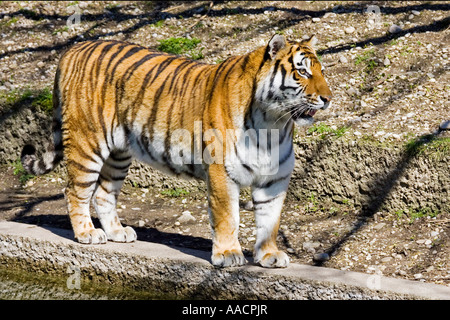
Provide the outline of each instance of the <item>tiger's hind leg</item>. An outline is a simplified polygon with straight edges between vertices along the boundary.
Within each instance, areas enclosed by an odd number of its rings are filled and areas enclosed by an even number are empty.
[[[137,237],[135,232],[130,226],[123,227],[120,222],[116,209],[118,197],[132,159],[131,155],[126,151],[113,151],[103,165],[99,177],[93,200],[93,204],[103,229],[105,231],[107,239],[117,242],[131,242],[136,241]]]
[[[106,243],[107,240],[106,235],[102,229],[95,229],[89,211],[90,202],[96,186],[103,163],[102,159],[94,154],[90,155],[79,146],[72,145],[72,147],[68,146],[65,150],[67,161],[68,181],[68,185],[65,191],[65,194],[68,206],[68,211],[75,237],[80,243],[89,244],[95,244]]]

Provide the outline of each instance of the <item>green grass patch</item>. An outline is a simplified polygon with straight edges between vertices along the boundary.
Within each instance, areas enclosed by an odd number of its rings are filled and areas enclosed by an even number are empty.
[[[24,169],[20,160],[21,159],[19,159],[12,163],[12,167],[14,168],[13,173],[14,175],[18,176],[19,180],[21,184],[25,184],[28,181],[34,178],[35,176],[30,174]]]
[[[3,108],[3,111],[10,110],[14,109],[21,105],[25,104],[30,105],[35,109],[42,111],[48,114],[52,114],[53,110],[52,92],[49,88],[45,88],[40,90],[35,90],[29,88],[25,89],[20,90],[16,89],[8,91],[0,92],[0,104]]]
[[[436,136],[432,134],[423,136],[409,140],[405,145],[405,150],[409,156],[419,156],[426,155],[431,157],[437,160],[441,160],[445,156],[450,154],[450,137],[440,138],[436,138]]]
[[[202,53],[202,49],[197,49],[197,45],[202,41],[200,39],[194,38],[190,39],[186,38],[176,38],[172,37],[167,39],[159,40],[159,44],[157,48],[158,50],[169,53],[178,55],[185,54],[191,58],[195,60],[201,59],[204,57]]]
[[[355,65],[359,65],[361,64],[366,65],[364,69],[368,72],[372,72],[377,65],[378,67],[378,63],[374,60],[375,58],[375,49],[373,48],[371,49],[366,51],[362,54],[355,57]]]
[[[38,92],[32,103],[32,106],[36,107],[48,114],[51,114],[53,111],[53,103],[52,99],[53,95],[49,88],[45,88],[44,89]]]
[[[161,194],[164,195],[172,197],[178,197],[186,195],[190,194],[189,193],[189,192],[181,188],[173,188],[175,189],[170,189],[161,191]]]
[[[338,138],[343,136],[348,129],[349,128],[345,126],[335,129],[327,125],[322,123],[317,123],[319,124],[315,124],[307,130],[307,134],[312,135],[317,135],[322,139],[324,139],[328,137],[334,137]]]
[[[2,19],[4,20],[0,21],[0,28],[5,26],[6,27],[7,27],[18,21],[18,18],[17,17],[13,17],[8,20]]]

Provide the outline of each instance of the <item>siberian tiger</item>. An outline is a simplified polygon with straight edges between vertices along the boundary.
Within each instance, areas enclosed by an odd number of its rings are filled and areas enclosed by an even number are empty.
[[[326,108],[330,105],[331,93],[322,74],[322,67],[314,51],[315,37],[301,42],[288,41],[282,35],[274,35],[267,44],[245,55],[232,57],[217,65],[211,65],[156,51],[137,45],[119,41],[89,41],[77,44],[63,54],[56,72],[53,95],[54,112],[53,129],[53,143],[40,158],[32,145],[23,147],[21,158],[24,168],[36,176],[53,170],[60,160],[66,159],[68,182],[65,192],[69,214],[75,237],[80,243],[99,244],[107,241],[134,242],[137,237],[133,228],[121,226],[116,210],[117,198],[133,157],[174,175],[192,177],[205,180],[207,185],[209,210],[213,244],[211,261],[213,265],[223,267],[242,265],[246,263],[238,238],[239,218],[239,192],[241,187],[251,186],[256,225],[255,261],[264,267],[286,267],[289,262],[288,256],[277,248],[276,242],[281,210],[294,166],[293,135],[294,123],[300,126],[310,125],[317,110]],[[91,199],[103,229],[94,228],[89,211]]]

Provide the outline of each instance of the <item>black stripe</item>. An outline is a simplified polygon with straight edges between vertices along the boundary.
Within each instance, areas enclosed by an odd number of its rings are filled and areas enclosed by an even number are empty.
[[[97,180],[93,180],[95,181],[80,182],[82,181],[73,181],[73,184],[76,186],[84,188],[88,188],[97,182]]]
[[[76,70],[76,79],[73,80],[73,83],[68,83],[69,87],[69,91],[72,91],[72,95],[76,95],[75,96],[78,106],[84,106],[81,102],[82,97],[85,97],[85,94],[78,89],[84,88],[79,82],[83,83],[82,79],[86,77],[85,73],[91,57],[93,53],[103,42],[99,41],[97,42],[93,42],[93,45],[87,49],[83,52],[83,56],[79,59],[80,61],[80,65],[78,70]],[[97,131],[96,126],[93,122],[93,119],[91,115],[86,113],[83,107],[80,107],[81,112],[83,119],[87,124],[90,131],[95,132]]]
[[[146,84],[147,87],[147,85],[151,86],[156,79],[167,69],[170,64],[176,60],[180,59],[180,58],[172,56],[168,56],[163,62],[158,65],[158,68],[155,75],[153,79],[148,82],[150,83]]]
[[[166,58],[163,62],[158,65],[156,65],[149,70],[146,75],[142,83],[141,87],[138,91],[138,95],[134,101],[132,105],[133,107],[138,109],[141,106],[146,89],[153,83],[160,74],[173,60],[177,59],[177,57],[171,57]],[[149,122],[153,118],[157,109],[155,104],[152,109],[152,114],[150,117]],[[161,92],[161,87],[157,90],[158,97],[154,96],[154,101],[159,102],[158,99]],[[152,78],[153,69],[158,67],[154,76],[150,81],[151,76]],[[133,116],[131,124],[134,123],[136,112]],[[162,86],[164,89],[165,81]]]
[[[234,144],[234,151],[236,156],[240,163],[249,173],[253,173],[253,169],[245,163],[242,160],[237,150],[236,144]]]
[[[280,64],[280,60],[277,60],[274,66],[273,73],[272,73],[269,85],[269,88],[268,99],[271,99],[273,96],[273,91],[271,90],[273,87],[274,79],[277,73],[278,73],[278,69]]]
[[[114,153],[114,152],[110,154],[111,159],[117,162],[122,162],[127,160],[131,160],[132,158],[132,156],[127,153],[128,154],[124,157],[123,158],[119,157],[118,158],[118,154],[121,154],[125,152],[119,153]]]
[[[252,200],[254,207],[256,207],[258,205],[267,204],[273,201],[281,196],[283,194],[280,194],[272,198],[266,200],[260,201],[255,201],[253,197]]]
[[[258,188],[265,189],[263,188],[268,188],[277,183],[286,179],[290,178],[291,174],[290,172],[287,176],[285,176],[275,179],[272,180],[263,184],[263,185],[258,186]]]
[[[116,69],[123,61],[131,57],[139,52],[147,49],[143,47],[133,46],[132,47],[132,48],[126,52],[126,54],[122,56],[119,60],[114,66],[111,72],[107,74],[113,75],[112,76],[109,80],[109,84],[111,85],[113,81]],[[121,50],[123,48],[122,46]],[[105,69],[108,70],[108,69],[109,68]],[[124,47],[126,46],[125,44]]]
[[[245,54],[243,61],[241,65],[242,75],[244,75],[245,69],[250,59],[250,55],[248,53],[246,56]]]
[[[282,78],[282,83],[280,87],[281,90],[292,89],[292,90],[296,90],[298,88],[290,86],[286,86],[285,83],[287,71],[284,66],[285,65],[281,65],[280,70],[281,68]]]
[[[137,143],[143,154],[147,153],[152,161],[156,161],[156,159],[154,155],[152,153],[150,149],[151,145],[149,139],[145,134],[147,129],[147,125],[146,124],[143,128],[141,136],[141,140],[137,139]]]
[[[89,140],[88,143],[90,145],[91,149],[95,155],[96,155],[103,161],[101,162],[105,162],[106,159],[102,156],[101,151],[98,145],[97,148],[94,148],[90,142]]]
[[[79,69],[78,71],[79,66],[82,62],[82,57],[84,57],[85,51],[90,49],[85,49],[90,46],[95,46],[95,42],[86,42],[86,45],[79,50],[78,52],[74,52],[71,56],[72,56],[71,62],[69,63],[73,65],[73,69],[71,73],[67,74],[63,74],[63,78],[64,77],[62,82],[66,84],[66,85],[70,85],[71,82],[73,78],[76,78],[79,74],[78,75]],[[66,90],[65,86],[63,89]],[[73,58],[75,55],[77,57]],[[65,77],[68,76],[68,78]],[[62,57],[61,60],[63,59]]]
[[[179,75],[186,66],[194,62],[190,60],[186,60],[176,67],[174,71],[171,73],[172,77],[172,79],[168,90],[168,94],[170,94],[174,85],[175,81],[179,80]],[[176,93],[173,94],[176,96]]]
[[[76,150],[80,156],[86,159],[91,161],[92,162],[97,164],[98,162],[89,154],[82,148],[78,147],[80,148],[77,148]]]
[[[172,162],[170,152],[170,140],[172,129],[171,131],[172,121],[172,117],[173,111],[176,105],[175,104],[176,99],[174,97],[172,104],[168,107],[167,127],[166,134],[164,142],[164,147],[165,149],[163,155],[163,159],[173,172],[180,173],[172,166]],[[170,94],[175,79],[179,79],[178,73],[185,69],[189,64],[193,63],[192,61],[188,60],[179,65],[173,72],[173,77],[171,83],[169,87],[168,94]],[[172,94],[177,98],[177,91]]]
[[[108,86],[112,84],[113,80],[115,77],[116,70],[119,65],[125,60],[140,51],[145,49],[141,47],[133,46],[116,62],[111,71],[109,71],[112,61],[116,58],[118,54],[122,52],[125,48],[130,46],[129,44],[122,44],[118,46],[118,47],[116,52],[111,56],[105,69],[106,77],[103,83],[101,94],[101,103],[98,103],[97,107],[97,111],[105,142],[107,142],[107,130],[104,117],[103,116],[103,110],[105,103],[106,93]]]
[[[98,183],[99,187],[101,187],[106,193],[110,194],[114,192],[114,190],[108,190],[108,188],[101,183],[105,180],[100,180],[99,185]]]
[[[106,199],[102,197],[97,196],[96,198],[97,204],[99,200],[103,202],[105,202],[109,204],[110,205],[114,205],[117,203],[107,200],[109,199]]]
[[[104,162],[110,167],[114,169],[119,171],[123,171],[128,170],[131,164],[131,161],[126,163],[125,165],[119,165],[115,163],[112,163],[108,161]]]
[[[161,56],[161,54],[159,53],[149,53],[139,60],[133,63],[126,71],[119,81],[116,82],[116,110],[118,110],[118,105],[122,102],[125,91],[125,86],[128,81],[137,69],[143,65],[146,62],[156,57]],[[153,68],[149,71],[150,73],[153,69]]]
[[[112,175],[105,176],[104,174],[100,173],[100,178],[101,180],[111,182],[122,181],[126,178],[126,174],[125,176],[110,176]]]
[[[72,166],[76,168],[81,171],[88,173],[99,174],[100,172],[96,170],[90,169],[87,167],[71,159],[68,159],[67,161],[67,165],[70,166]]]
[[[185,71],[179,92],[178,96],[176,97],[174,101],[178,102],[179,99],[182,102],[183,102],[185,96],[188,91],[187,89],[192,81],[187,81],[188,78],[191,74],[192,69],[193,69],[199,65],[200,64],[194,63],[186,70]],[[182,116],[185,108],[185,103],[184,103],[180,103],[179,106],[178,110],[180,117],[180,126],[182,129],[184,122],[183,124],[184,117]],[[202,70],[201,72],[200,70],[199,74],[203,74]],[[194,86],[191,88],[195,88]]]
[[[95,62],[96,64],[95,68],[92,68],[91,73],[91,80],[90,78],[91,84],[91,88],[93,91],[95,85],[98,80],[100,73],[100,68],[106,55],[116,44],[117,43],[111,43],[103,47],[101,52]],[[95,69],[95,77],[93,77],[94,71]]]

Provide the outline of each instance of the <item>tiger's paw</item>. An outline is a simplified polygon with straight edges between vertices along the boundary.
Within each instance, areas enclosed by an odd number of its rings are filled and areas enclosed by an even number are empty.
[[[269,268],[284,268],[288,267],[289,263],[289,258],[286,253],[285,253],[281,251],[274,251],[276,252],[267,253],[261,258],[259,259],[255,259],[257,263],[259,263],[262,267]]]
[[[231,267],[240,266],[244,265],[247,261],[244,256],[241,250],[234,249],[232,250],[226,250],[223,252],[217,253],[213,253],[213,254],[211,258],[212,262],[213,265],[217,267]]]
[[[76,240],[77,239],[79,243],[86,244],[103,244],[107,242],[107,238],[105,232],[101,229],[91,229],[89,230],[81,233],[77,235],[76,236]]]
[[[116,242],[126,242],[124,243],[134,242],[138,239],[136,233],[133,228],[132,228],[128,226],[123,228],[114,230],[110,232],[108,232],[107,237],[107,239]]]

